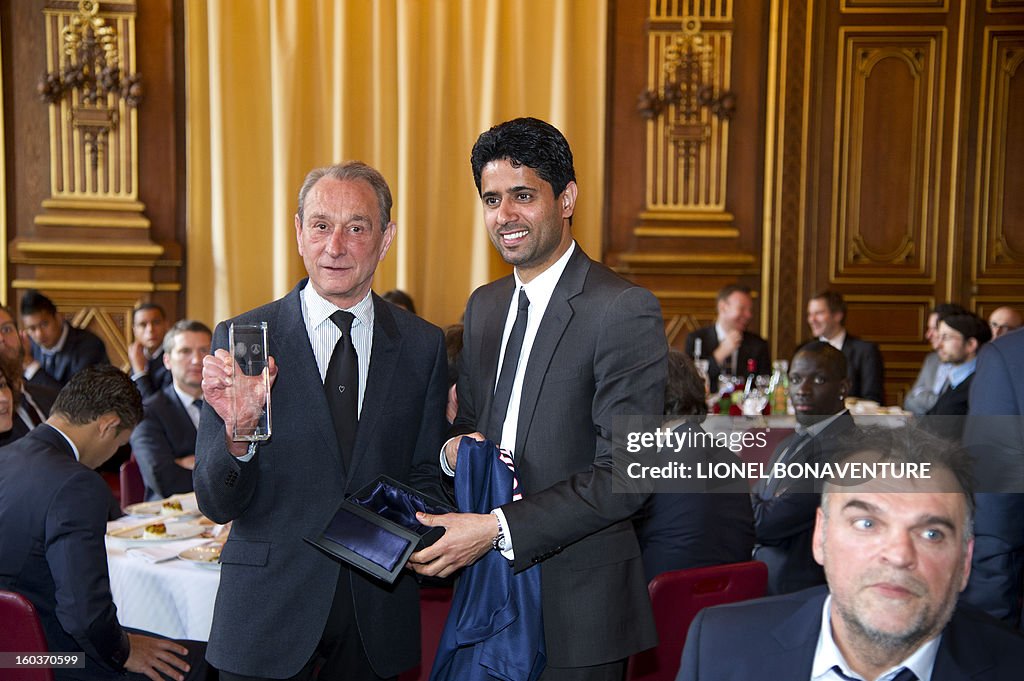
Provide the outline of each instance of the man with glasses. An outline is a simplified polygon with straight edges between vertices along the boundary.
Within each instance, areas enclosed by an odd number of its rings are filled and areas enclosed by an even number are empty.
[[[1006,306],[1002,306],[995,309],[989,316],[988,321],[994,339],[1021,328],[1024,323],[1024,318],[1019,310]]]

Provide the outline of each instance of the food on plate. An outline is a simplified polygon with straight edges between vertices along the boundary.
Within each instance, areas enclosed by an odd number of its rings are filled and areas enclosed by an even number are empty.
[[[143,539],[161,539],[166,537],[167,533],[167,529],[165,523],[156,523],[145,526],[143,533]]]
[[[162,503],[160,510],[160,515],[178,515],[182,513],[184,509],[180,500],[174,499],[168,499]]]

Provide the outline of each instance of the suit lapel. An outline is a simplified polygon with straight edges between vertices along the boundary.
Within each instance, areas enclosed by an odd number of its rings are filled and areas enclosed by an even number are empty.
[[[821,627],[821,618],[824,601],[829,592],[823,587],[819,587],[819,593],[813,595],[790,616],[774,629],[773,636],[780,645],[780,649],[765,654],[762,659],[764,666],[764,678],[789,678],[795,674],[805,677],[810,675]]]
[[[351,464],[351,470],[347,471],[346,484],[354,478],[353,474],[367,454],[368,445],[387,406],[387,402],[401,346],[401,335],[388,305],[374,293],[371,293],[374,307],[374,326],[370,361],[367,378]]]
[[[181,432],[188,433],[193,441],[196,439],[196,429],[188,413],[187,406],[183,404],[181,400],[176,392],[173,383],[162,389],[165,395],[171,400],[171,404],[175,407],[173,413],[176,422],[174,425],[176,431]]]
[[[530,353],[522,387],[516,439],[517,455],[525,452],[523,446],[529,433],[540,392],[554,354],[573,315],[573,309],[569,301],[582,291],[590,266],[589,259],[578,245],[569,260],[563,273],[555,287],[538,330]]]
[[[307,413],[321,438],[323,451],[330,453],[341,465],[341,456],[323,386],[303,317],[300,294],[307,280],[303,279],[276,309],[275,319],[269,319],[269,338],[270,352],[279,366],[279,378],[287,375],[294,394],[301,394],[307,405]],[[273,409],[273,391],[271,405]]]
[[[480,393],[478,401],[480,405],[477,412],[477,428],[482,433],[487,433],[490,426],[489,417],[497,379],[497,371],[505,323],[512,296],[515,290],[515,279],[511,275],[495,283],[493,298],[484,308],[479,345],[475,347],[481,372]],[[496,435],[500,440],[500,432]]]

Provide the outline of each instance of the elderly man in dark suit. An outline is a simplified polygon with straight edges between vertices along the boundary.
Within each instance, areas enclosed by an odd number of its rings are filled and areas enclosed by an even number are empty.
[[[171,373],[164,362],[164,340],[168,325],[165,311],[160,305],[153,303],[142,303],[132,311],[132,326],[134,341],[128,348],[128,353],[133,379],[141,394],[145,398],[171,385],[172,381]]]
[[[758,374],[770,374],[772,369],[769,345],[765,339],[747,329],[753,315],[753,301],[749,287],[729,284],[720,290],[717,297],[717,318],[715,324],[697,329],[686,337],[686,354],[696,358],[698,341],[700,345],[700,357],[708,360],[709,388],[714,393],[718,388],[718,376],[723,373],[745,377],[750,359],[754,361],[754,371]]]
[[[88,330],[75,327],[61,319],[53,302],[46,296],[35,290],[26,290],[20,301],[21,324],[32,340],[32,354],[49,376],[62,386],[76,373],[85,367],[110,363],[102,340]]]
[[[32,602],[40,617],[50,652],[81,651],[85,653],[85,669],[55,669],[56,679],[112,681],[128,678],[134,681],[147,678],[175,678],[204,679],[206,674],[202,643],[170,641],[121,628],[110,591],[104,541],[110,492],[101,478],[92,471],[124,444],[142,415],[141,398],[127,375],[110,366],[89,368],[76,375],[60,393],[48,421],[17,442],[0,449],[0,588],[19,592]]]
[[[875,401],[880,404],[884,404],[884,365],[880,350],[876,344],[859,338],[848,333],[845,327],[847,308],[843,295],[835,291],[827,290],[815,294],[809,300],[807,310],[807,322],[815,338],[828,343],[840,350],[846,355],[850,383],[849,396]]]
[[[318,667],[320,678],[366,680],[394,677],[419,661],[419,589],[412,575],[401,576],[391,587],[336,562],[302,540],[320,534],[345,498],[383,474],[439,496],[437,458],[446,426],[447,363],[442,330],[382,300],[371,291],[373,274],[395,237],[390,189],[379,172],[362,163],[351,162],[309,172],[301,188],[294,224],[296,240],[309,277],[281,299],[217,325],[214,336],[215,354],[204,359],[203,386],[206,403],[199,430],[194,481],[201,511],[218,522],[235,521],[221,556],[222,568],[208,655],[225,679],[279,678],[308,679]],[[231,356],[225,349],[229,324],[268,322],[273,433],[269,441],[248,443],[233,441]]]
[[[751,679],[875,679],[939,681],[1018,678],[1024,654],[1024,638],[985,614],[956,604],[971,571],[973,502],[969,458],[959,449],[922,431],[883,428],[867,435],[850,452],[860,461],[932,464],[929,478],[847,481],[827,485],[815,523],[814,556],[825,568],[828,585],[792,594],[702,610],[690,628],[677,681],[747,681]]]
[[[612,432],[615,415],[660,413],[663,406],[667,348],[658,302],[649,291],[624,280],[587,256],[573,239],[571,225],[577,194],[571,149],[562,134],[548,123],[528,118],[505,122],[480,135],[470,157],[491,242],[515,272],[475,291],[467,304],[458,384],[459,410],[450,434],[490,439],[512,453],[523,498],[484,515],[456,514],[423,517],[424,524],[445,526],[448,532],[436,544],[411,556],[416,569],[425,574],[446,576],[495,549],[504,552],[516,572],[540,565],[547,663],[542,679],[619,679],[627,656],[655,644],[655,634],[638,545],[630,519],[644,501],[643,495],[613,493]],[[457,464],[458,436],[445,445],[444,464],[452,472]]]
[[[202,365],[204,357],[210,353],[212,334],[206,324],[193,320],[180,320],[163,337],[164,348],[160,355],[174,382],[144,400],[145,417],[133,433],[130,442],[144,481],[146,500],[162,499],[173,494],[185,493],[193,490],[192,476],[197,432],[202,406]]]

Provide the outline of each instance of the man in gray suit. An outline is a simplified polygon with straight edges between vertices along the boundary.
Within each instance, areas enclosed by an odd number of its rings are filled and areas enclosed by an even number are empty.
[[[233,442],[231,356],[225,349],[229,321],[220,323],[214,333],[215,354],[205,358],[202,384],[206,403],[199,428],[194,483],[201,511],[218,522],[233,521],[232,533],[222,552],[222,573],[207,656],[226,679],[280,678],[309,679],[319,667],[319,679],[373,680],[394,677],[419,662],[419,589],[412,575],[402,576],[390,587],[321,554],[302,539],[317,536],[328,524],[344,498],[383,474],[438,495],[437,453],[444,441],[447,361],[441,329],[384,301],[371,292],[373,273],[395,237],[396,225],[390,220],[391,194],[381,174],[363,163],[352,162],[311,171],[301,188],[294,225],[298,248],[309,276],[282,299],[236,317],[234,323],[268,322],[273,436],[264,443]],[[349,358],[344,379],[336,381],[336,356]],[[353,397],[347,416],[337,402],[346,392]]]
[[[643,495],[613,493],[612,430],[615,415],[662,413],[668,351],[659,304],[649,291],[629,283],[587,256],[573,239],[571,225],[577,194],[571,150],[561,132],[545,122],[527,118],[505,122],[480,135],[470,159],[491,242],[515,273],[477,289],[467,304],[458,385],[459,407],[450,435],[490,439],[512,453],[523,498],[486,514],[453,514],[421,517],[425,524],[446,526],[446,534],[436,544],[411,556],[416,571],[443,577],[497,549],[503,553],[516,573],[540,564],[547,667],[540,679],[620,679],[627,656],[654,645],[656,639],[639,549],[630,519],[644,501]],[[443,467],[454,471],[460,437],[454,437],[445,445]]]

